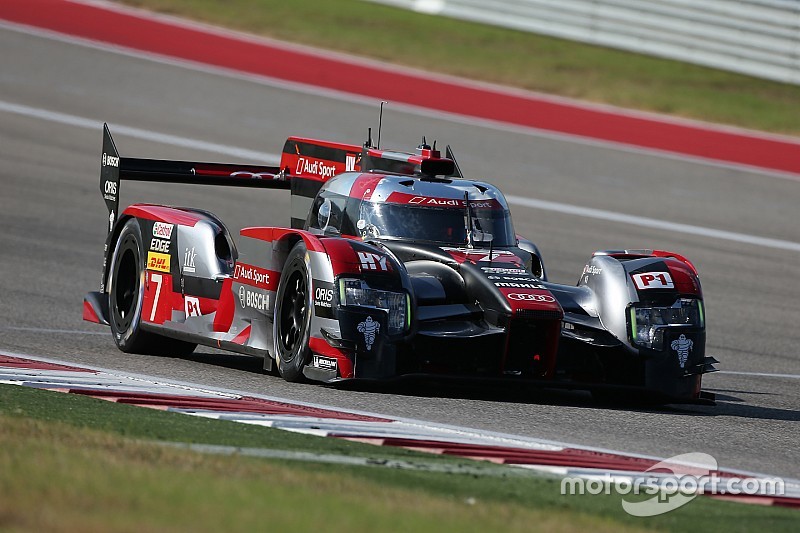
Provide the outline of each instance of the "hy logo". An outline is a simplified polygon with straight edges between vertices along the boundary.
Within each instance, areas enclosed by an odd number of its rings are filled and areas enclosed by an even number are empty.
[[[358,255],[361,265],[361,270],[374,270],[387,271],[389,270],[388,261],[388,257],[386,256],[369,252],[358,251]]]
[[[672,350],[677,352],[679,364],[683,369],[688,358],[689,353],[693,348],[693,342],[691,339],[687,339],[685,335],[681,334],[678,339],[672,341],[671,346]]]
[[[357,328],[359,332],[363,333],[367,350],[371,352],[371,348],[375,341],[376,336],[379,332],[380,328],[380,323],[373,320],[371,316],[368,316],[365,320],[357,325]]]

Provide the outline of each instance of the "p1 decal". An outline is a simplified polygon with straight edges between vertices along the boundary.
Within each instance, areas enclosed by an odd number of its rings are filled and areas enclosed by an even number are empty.
[[[185,299],[185,313],[187,318],[197,316],[201,316],[202,314],[200,310],[200,303],[198,297],[186,296]]]
[[[637,289],[641,290],[656,289],[670,289],[674,288],[674,284],[669,272],[648,272],[631,275]]]
[[[170,255],[156,252],[149,251],[147,258],[147,269],[168,273],[170,272]]]

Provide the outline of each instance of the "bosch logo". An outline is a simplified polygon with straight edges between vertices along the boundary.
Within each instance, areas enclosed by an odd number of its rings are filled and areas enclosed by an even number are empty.
[[[119,167],[119,157],[111,156],[104,153],[102,155],[102,166],[106,166]]]
[[[246,289],[244,286],[240,286],[238,293],[240,304],[243,309],[248,308],[248,307],[262,312],[267,312],[269,305],[269,299],[268,295]]]
[[[518,293],[511,293],[507,295],[508,299],[516,301],[544,302],[549,302],[547,303],[555,302],[555,298],[553,296],[542,294]]]

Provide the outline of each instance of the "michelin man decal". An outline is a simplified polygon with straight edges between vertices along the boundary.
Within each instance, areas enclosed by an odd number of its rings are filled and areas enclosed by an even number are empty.
[[[368,316],[364,321],[359,323],[357,326],[358,331],[364,334],[365,343],[368,351],[371,351],[371,348],[375,341],[376,336],[379,332],[380,328],[380,323],[373,320],[371,316]]]
[[[680,367],[683,369],[688,358],[689,353],[693,347],[693,342],[691,339],[687,339],[685,335],[681,334],[678,339],[674,340],[671,344],[671,348],[677,352]]]

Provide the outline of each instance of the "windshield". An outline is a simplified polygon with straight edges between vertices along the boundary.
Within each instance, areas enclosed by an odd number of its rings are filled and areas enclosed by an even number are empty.
[[[405,204],[385,203],[376,203],[364,201],[360,203],[356,227],[360,235],[365,238],[384,238],[434,242],[432,243],[463,245],[467,243],[468,222],[466,217],[467,209],[448,207],[422,207]],[[472,236],[473,244],[500,246],[514,246],[516,242],[509,211],[494,205],[490,207],[479,207],[486,203],[473,201],[469,210],[472,217]]]

